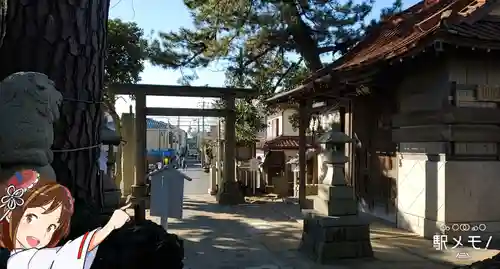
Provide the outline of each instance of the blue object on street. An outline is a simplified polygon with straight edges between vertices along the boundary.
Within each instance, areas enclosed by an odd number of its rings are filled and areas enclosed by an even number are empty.
[[[149,156],[158,157],[168,157],[175,156],[176,152],[175,149],[152,149],[154,150],[149,150],[148,153]]]

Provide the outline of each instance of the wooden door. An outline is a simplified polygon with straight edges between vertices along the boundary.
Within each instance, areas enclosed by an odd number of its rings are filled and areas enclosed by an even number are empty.
[[[369,170],[370,184],[372,191],[373,203],[372,207],[376,214],[388,219],[392,221],[396,221],[397,189],[397,177],[398,161],[396,153],[396,144],[392,142],[390,122],[387,122],[387,117],[381,116],[378,120],[371,137],[369,160],[370,166]]]
[[[391,215],[396,213],[397,193],[397,158],[396,156],[383,153],[375,153],[372,159],[373,164],[370,177],[372,185],[374,191],[373,196],[374,200],[373,202],[377,210],[383,209],[383,214],[389,214]]]

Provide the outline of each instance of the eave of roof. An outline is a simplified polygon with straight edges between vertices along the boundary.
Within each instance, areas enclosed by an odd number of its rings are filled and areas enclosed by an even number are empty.
[[[267,141],[265,141],[263,148],[267,150],[279,150],[294,149],[298,149],[299,147],[299,136],[279,136]],[[311,142],[312,142],[312,137],[308,136],[306,136],[306,148],[312,148],[313,146]]]
[[[447,28],[452,31],[458,31],[449,26],[456,25],[463,28],[471,28],[469,32],[477,32],[472,23],[476,22],[482,17],[499,1],[497,0],[442,0],[438,3],[426,9],[423,1],[390,18],[383,24],[376,27],[359,44],[343,57],[326,67],[313,73],[310,77],[303,81],[303,84],[289,91],[278,93],[265,101],[269,103],[285,102],[291,98],[307,96],[310,92],[304,92],[312,89],[318,82],[329,81],[338,84],[347,83],[343,73],[357,69],[367,69],[375,63],[399,57],[423,46],[418,44],[419,41],[430,41],[425,37],[431,35],[441,28]],[[417,22],[412,28],[410,35],[395,31],[402,27],[402,21]],[[489,31],[482,31],[481,35],[477,34],[471,38],[491,38],[495,35],[500,42],[499,34],[487,33]],[[387,39],[387,37],[395,38],[399,41]],[[491,28],[491,24],[482,26]],[[373,53],[375,49],[379,49],[377,53]],[[445,18],[447,23],[441,23]],[[459,24],[464,21],[468,24]]]

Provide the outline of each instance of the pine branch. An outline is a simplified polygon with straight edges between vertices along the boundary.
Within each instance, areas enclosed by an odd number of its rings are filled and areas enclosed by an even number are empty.
[[[277,89],[284,79],[289,75],[292,70],[294,70],[302,63],[303,59],[302,57],[295,63],[294,63],[280,76],[275,85],[273,88],[273,93],[276,92]]]

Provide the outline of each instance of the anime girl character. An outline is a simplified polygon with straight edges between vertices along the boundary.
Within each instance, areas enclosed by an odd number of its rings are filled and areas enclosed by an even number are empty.
[[[2,214],[0,220],[0,242],[2,246],[10,250],[11,254],[7,264],[7,269],[79,269],[90,268],[99,245],[112,231],[123,226],[130,218],[124,210],[127,206],[115,211],[109,221],[104,227],[90,231],[76,239],[68,242],[62,246],[56,247],[60,240],[68,234],[71,217],[73,213],[73,197],[66,187],[54,182],[44,181],[36,171],[30,170],[23,170],[15,173],[8,181],[3,196],[0,200],[0,207]]]

